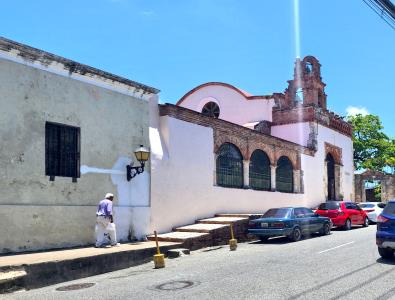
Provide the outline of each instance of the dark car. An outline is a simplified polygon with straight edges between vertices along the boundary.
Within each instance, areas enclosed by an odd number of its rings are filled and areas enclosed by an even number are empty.
[[[352,202],[345,202],[329,201],[320,204],[315,212],[318,214],[325,217],[329,217],[332,221],[333,225],[338,227],[342,227],[346,230],[350,230],[352,227],[352,225],[361,225],[365,227],[369,226],[369,220],[364,210],[361,209],[356,203]]]
[[[395,200],[390,200],[381,214],[377,217],[377,222],[376,243],[378,247],[378,251],[381,257],[385,258],[389,258],[393,257],[395,248]]]
[[[268,210],[261,218],[249,221],[249,226],[248,233],[258,236],[263,241],[267,240],[269,237],[282,236],[287,236],[292,241],[297,241],[301,239],[302,235],[318,232],[322,235],[326,235],[330,234],[331,226],[331,220],[326,217],[322,217],[314,213],[311,209],[303,207],[287,207],[283,208],[273,208]]]

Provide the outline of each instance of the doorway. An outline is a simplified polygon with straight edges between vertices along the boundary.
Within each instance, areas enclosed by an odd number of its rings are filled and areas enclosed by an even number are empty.
[[[332,155],[328,153],[326,157],[327,174],[328,184],[327,189],[328,187],[328,196],[327,200],[330,201],[336,200],[335,186],[335,164],[334,159]]]

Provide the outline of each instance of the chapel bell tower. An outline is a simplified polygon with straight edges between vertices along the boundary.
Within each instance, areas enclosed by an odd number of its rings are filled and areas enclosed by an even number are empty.
[[[320,70],[321,65],[315,57],[311,56],[307,56],[302,60],[299,58],[296,59],[294,71],[294,79],[288,81],[288,87],[285,91],[285,103],[290,108],[300,106],[314,106],[326,110],[327,108],[327,96],[324,90],[326,84],[322,82]]]

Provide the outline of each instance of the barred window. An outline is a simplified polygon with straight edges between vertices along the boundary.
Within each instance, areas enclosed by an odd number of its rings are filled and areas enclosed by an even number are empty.
[[[292,193],[293,191],[293,167],[291,162],[287,157],[283,156],[278,160],[277,164],[276,173],[276,190],[281,192]]]
[[[270,161],[266,153],[260,150],[255,150],[251,156],[249,170],[249,184],[252,189],[261,190],[270,190],[271,186],[271,174]]]
[[[219,149],[217,158],[216,163],[216,167],[217,185],[227,187],[243,188],[243,159],[241,154],[238,148],[234,145],[229,143],[225,143]]]
[[[80,177],[80,128],[61,124],[46,122],[45,129],[45,172],[47,176],[50,176],[50,180],[54,180],[54,176],[67,177],[72,177],[74,182],[75,180]]]

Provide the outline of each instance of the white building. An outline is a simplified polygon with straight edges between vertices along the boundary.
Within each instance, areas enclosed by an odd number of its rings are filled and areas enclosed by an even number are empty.
[[[152,227],[162,232],[168,231],[177,226],[192,223],[198,218],[210,217],[217,213],[259,213],[273,207],[298,206],[316,207],[322,201],[344,199],[353,200],[353,165],[352,126],[327,109],[326,96],[320,74],[320,63],[313,57],[309,56],[296,62],[295,76],[284,93],[276,93],[264,96],[253,96],[229,84],[212,82],[201,85],[193,89],[180,99],[176,105],[167,104],[156,107],[155,103],[151,104],[150,136],[152,155],[151,215]]]

